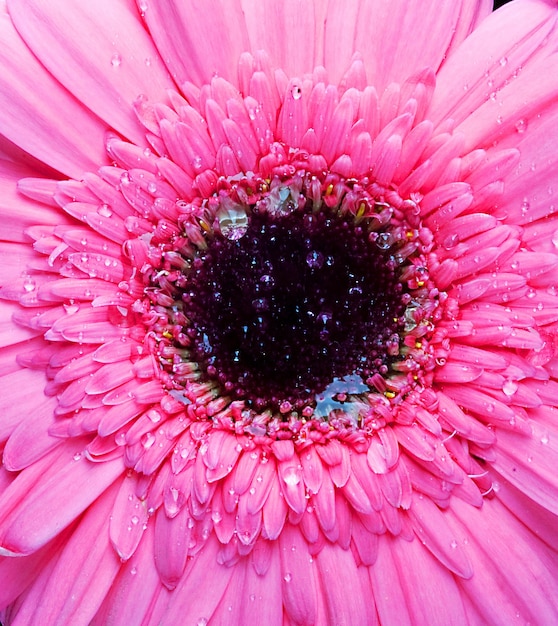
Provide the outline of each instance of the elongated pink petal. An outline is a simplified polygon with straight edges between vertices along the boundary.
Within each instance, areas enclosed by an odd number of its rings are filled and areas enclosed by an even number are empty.
[[[141,94],[155,101],[163,99],[165,90],[173,85],[163,68],[158,52],[146,34],[131,2],[124,4],[107,3],[106,8],[98,3],[94,6],[87,2],[71,3],[71,11],[64,0],[53,2],[18,0],[11,0],[9,4],[10,14],[19,33],[44,65],[65,87],[107,124],[130,139],[141,142],[143,133],[131,113],[131,105]],[[118,33],[123,27],[127,32],[126,38],[119,38]],[[90,26],[86,32],[78,25],[85,22]],[[61,30],[66,34],[63,38],[58,36]],[[97,54],[101,49],[105,54]],[[128,107],[121,106],[124,101]]]
[[[4,70],[0,78],[0,105],[3,111],[0,123],[0,132],[19,146],[54,169],[79,179],[85,171],[94,170],[106,161],[103,144],[105,126],[46,72],[27,48],[15,30],[9,17],[3,10],[0,16],[0,32],[3,43],[0,60]],[[60,119],[66,120],[65,124],[57,124]]]
[[[76,459],[69,455],[66,448],[66,454],[70,457],[60,469],[58,473],[43,480],[42,484],[36,486],[31,496],[15,514],[9,526],[3,529],[1,541],[2,545],[11,551],[23,554],[32,552],[43,545],[70,523],[102,493],[122,472],[122,465],[119,459],[96,466],[82,456],[80,451],[73,453]]]
[[[230,2],[212,0],[202,6],[190,1],[177,4],[170,1],[159,2],[146,5],[143,15],[152,36],[171,74],[179,85],[189,80],[199,86],[210,81],[214,75],[219,75],[236,83],[237,72],[236,65],[241,52],[248,50],[248,38],[240,7],[240,0]],[[138,7],[142,10],[142,1],[138,0]]]

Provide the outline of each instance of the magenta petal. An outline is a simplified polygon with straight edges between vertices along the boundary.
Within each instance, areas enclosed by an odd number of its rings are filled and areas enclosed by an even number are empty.
[[[95,614],[109,589],[119,568],[120,563],[109,542],[107,534],[102,531],[114,497],[114,489],[110,489],[98,499],[78,525],[62,551],[48,579],[35,599],[31,593],[21,607],[21,613],[30,615],[30,623],[55,623],[66,626],[89,623]]]
[[[188,618],[195,623],[200,620],[208,622],[218,606],[234,573],[234,568],[217,564],[218,543],[214,538],[207,541],[203,549],[198,553],[197,558],[191,561],[180,584],[177,588],[172,602],[167,611],[164,618],[160,622],[161,626],[174,626]],[[211,586],[207,588],[205,593],[200,593],[200,580],[206,579],[207,572],[211,572]]]
[[[381,0],[374,2],[364,2],[359,4],[355,33],[355,49],[362,54],[369,78],[373,80],[380,93],[390,82],[401,82],[410,75],[426,67],[437,70],[443,61],[460,16],[462,2],[458,1],[441,5],[425,4],[419,1],[393,3],[389,0]],[[417,24],[428,23],[436,30],[430,30],[429,37],[416,37]],[[335,37],[332,37],[326,51],[326,59],[335,54]],[[344,21],[339,21],[336,30],[344,25]],[[351,18],[348,27],[352,27]]]
[[[0,33],[3,44],[0,54],[0,63],[4,69],[0,77],[0,107],[3,113],[0,119],[0,132],[17,145],[48,165],[70,176],[80,177],[86,171],[93,170],[107,161],[104,152],[104,127],[99,120],[81,105],[46,72],[27,48],[15,30],[7,14],[0,15]],[[61,119],[65,120],[65,124],[58,124]]]
[[[64,0],[49,2],[29,0],[11,0],[9,4],[10,14],[18,31],[30,48],[57,79],[86,106],[109,125],[130,139],[142,142],[143,133],[131,112],[132,103],[141,95],[157,102],[164,97],[165,89],[172,87],[172,82],[164,70],[157,51],[143,28],[138,16],[132,8],[122,3],[107,2],[105,6],[98,2],[94,5],[88,2],[73,2],[68,5]],[[120,38],[119,34],[123,28],[126,32],[126,38]],[[59,37],[62,30],[65,37]]]
[[[551,3],[526,0],[520,0],[508,4],[500,10],[487,18],[479,27],[456,51],[441,68],[437,78],[438,88],[434,97],[430,118],[437,123],[449,116],[458,123],[482,105],[494,93],[498,99],[499,90],[511,80],[512,87],[522,93],[523,88],[514,83],[521,70],[531,68],[533,59],[541,54],[548,54],[553,47],[549,44],[546,48],[540,44],[549,36],[556,37],[556,12]],[[543,76],[542,70],[536,69],[537,76]],[[536,102],[537,98],[528,98],[532,102]]]
[[[2,529],[1,543],[4,548],[17,553],[27,554],[39,548],[69,524],[98,497],[122,472],[122,464],[119,459],[97,465],[93,464],[79,453],[71,452],[67,449],[64,456],[70,458],[59,468],[58,472],[46,477],[35,485],[34,489],[15,512],[10,523]]]
[[[179,84],[189,81],[199,86],[209,82],[214,75],[220,75],[235,84],[237,74],[237,61],[240,53],[248,49],[246,29],[240,1],[212,0],[201,5],[190,0],[185,2],[175,3],[170,0],[146,4],[147,9],[142,13],[151,34],[174,79]],[[141,11],[143,3],[139,0],[138,5]]]

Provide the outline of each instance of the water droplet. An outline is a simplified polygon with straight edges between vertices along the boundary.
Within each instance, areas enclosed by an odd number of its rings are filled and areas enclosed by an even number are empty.
[[[142,438],[142,444],[145,449],[148,449],[152,447],[155,442],[155,436],[151,433],[150,432],[145,434]]]
[[[298,470],[294,467],[289,467],[285,472],[283,478],[286,484],[290,486],[297,486],[300,482],[300,476]]]
[[[449,235],[443,240],[442,244],[445,249],[449,250],[455,247],[459,242],[459,235],[455,233],[454,233],[450,235]]]
[[[204,617],[200,617],[196,623],[196,626],[207,626],[208,622],[208,619]]]
[[[555,248],[558,248],[558,230],[557,230],[553,232],[552,239],[552,243]]]
[[[505,56],[503,56],[499,61],[500,66],[505,67],[508,63],[508,58]]]
[[[222,199],[221,206],[216,215],[220,231],[224,237],[230,240],[235,241],[243,237],[247,232],[249,221],[248,215],[244,206],[233,202],[227,198]]]
[[[134,576],[137,574],[137,569],[136,567],[132,567],[130,571],[130,573],[133,577]]]
[[[292,574],[288,572],[284,575],[283,579],[284,577],[285,582],[290,583],[292,580]]]
[[[302,96],[302,90],[300,86],[296,85],[291,89],[291,94],[294,100],[299,100]]]
[[[98,208],[97,213],[103,217],[107,217],[107,218],[112,216],[112,211],[109,206],[109,205],[105,204],[101,204]]]
[[[310,251],[306,258],[306,262],[309,267],[313,269],[319,269],[323,266],[324,260],[324,255],[318,251],[314,250]]]
[[[505,381],[503,385],[502,390],[505,395],[509,397],[513,396],[516,392],[518,388],[518,384],[514,381],[509,379]]]
[[[457,541],[455,540],[453,540],[450,544],[450,545],[452,549],[456,549],[458,545]]]
[[[75,453],[73,456],[74,461],[79,461],[81,459],[82,455],[82,454],[78,452],[79,453]]]
[[[267,274],[260,276],[260,281],[266,289],[269,289],[273,287],[275,283],[275,281],[274,277],[268,274]]]
[[[35,290],[36,288],[36,282],[29,276],[24,279],[23,284],[23,288],[25,292],[29,293]]]
[[[135,515],[131,517],[131,522],[133,525],[137,525],[139,522],[139,517]]]
[[[527,121],[524,119],[519,119],[515,124],[515,128],[517,133],[522,134],[527,130]]]
[[[377,247],[383,250],[386,250],[390,248],[393,242],[393,236],[389,233],[380,233],[376,239],[375,243],[376,243]]]
[[[547,445],[549,442],[549,437],[547,433],[544,433],[541,438],[540,440],[543,445]]]
[[[122,62],[122,58],[120,54],[116,53],[111,57],[111,65],[116,68],[120,66]]]
[[[118,446],[122,446],[126,444],[126,434],[121,432],[122,433],[117,434],[115,438],[115,441]]]

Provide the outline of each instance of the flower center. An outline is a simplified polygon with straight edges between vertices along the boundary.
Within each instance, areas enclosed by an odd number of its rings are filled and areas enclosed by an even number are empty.
[[[363,221],[358,225],[353,215],[342,215],[330,210],[313,212],[312,202],[300,197],[300,204],[289,213],[272,212],[257,205],[251,213],[243,236],[236,238],[217,233],[204,253],[195,261],[188,277],[189,289],[185,296],[185,313],[191,323],[188,333],[191,338],[194,358],[210,378],[217,380],[231,393],[259,409],[269,406],[277,408],[285,401],[297,408],[319,393],[335,378],[357,374],[364,380],[381,370],[386,373],[391,358],[388,351],[389,340],[402,330],[405,306],[402,302],[403,287],[397,278],[395,264],[370,233]],[[282,187],[283,196],[291,197],[291,189]]]
[[[420,384],[423,374],[434,367],[434,352],[429,344],[435,319],[439,316],[440,295],[428,276],[427,261],[433,235],[420,224],[418,207],[412,200],[404,201],[367,179],[350,181],[337,175],[284,166],[266,178],[255,174],[220,179],[210,197],[178,205],[177,229],[162,219],[150,240],[149,263],[142,270],[150,303],[146,309],[166,382],[175,397],[198,407],[213,402],[211,412],[232,402],[243,421],[267,420],[283,414],[284,419],[347,420],[347,425],[361,424],[388,402],[395,402]]]

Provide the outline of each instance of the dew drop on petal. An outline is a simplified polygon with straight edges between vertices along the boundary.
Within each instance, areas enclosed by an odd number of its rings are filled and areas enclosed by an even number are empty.
[[[518,384],[514,381],[509,379],[504,382],[502,389],[503,393],[508,397],[509,397],[513,396],[516,392],[518,388]]]
[[[300,482],[300,477],[299,473],[295,467],[292,467],[287,469],[284,476],[284,480],[287,485],[292,486],[297,486]]]
[[[112,211],[108,205],[107,204],[104,204],[100,205],[97,212],[103,217],[107,217],[107,218],[112,216]]]
[[[116,53],[111,57],[111,65],[116,68],[120,66],[122,62],[122,58],[120,54]]]
[[[242,205],[231,202],[227,202],[221,207],[217,213],[217,219],[220,231],[224,237],[230,240],[235,241],[243,237],[246,233],[248,228],[249,218],[245,209]]]
[[[515,128],[518,133],[521,134],[525,133],[527,129],[527,121],[524,119],[519,119],[515,124]]]

